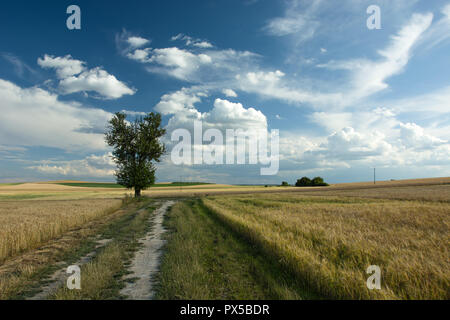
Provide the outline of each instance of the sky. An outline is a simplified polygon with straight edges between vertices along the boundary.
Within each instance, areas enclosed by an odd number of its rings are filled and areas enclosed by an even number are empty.
[[[2,3],[0,14],[0,164],[0,182],[14,182],[60,180],[114,181],[114,163],[103,136],[106,125],[115,112],[126,112],[130,121],[151,111],[161,113],[167,133],[162,140],[168,146],[168,153],[157,166],[157,181],[199,181],[238,184],[275,184],[284,181],[292,183],[303,176],[321,176],[331,183],[373,180],[373,168],[377,168],[377,178],[381,180],[450,176],[450,0],[407,0],[271,1],[267,0],[125,1],[33,1],[15,0]],[[175,129],[192,130],[194,120],[201,121],[203,126],[223,132],[227,129],[279,130],[279,169],[275,175],[260,175],[260,164],[174,164],[170,153],[176,142],[170,140]],[[77,5],[81,12],[81,29],[69,30],[67,7]],[[380,7],[381,29],[369,29],[367,8],[372,5]]]

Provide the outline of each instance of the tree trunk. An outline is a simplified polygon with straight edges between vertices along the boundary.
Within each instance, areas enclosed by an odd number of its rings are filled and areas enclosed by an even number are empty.
[[[141,190],[139,189],[135,189],[135,197],[137,198],[141,197]]]

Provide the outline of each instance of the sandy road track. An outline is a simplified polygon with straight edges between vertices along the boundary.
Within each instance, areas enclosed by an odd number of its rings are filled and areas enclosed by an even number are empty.
[[[154,294],[153,285],[152,281],[159,268],[161,255],[161,249],[165,242],[162,238],[163,235],[166,231],[162,224],[167,210],[176,202],[172,201],[165,201],[154,213],[150,218],[153,225],[151,231],[139,242],[144,246],[138,251],[137,251],[129,269],[132,273],[127,275],[126,279],[136,279],[136,281],[127,283],[126,287],[120,291],[121,294],[132,300],[151,300]]]

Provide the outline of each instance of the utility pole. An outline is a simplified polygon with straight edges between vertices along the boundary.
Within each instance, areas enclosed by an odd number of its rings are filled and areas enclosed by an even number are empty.
[[[376,168],[374,168],[374,184],[376,184]]]

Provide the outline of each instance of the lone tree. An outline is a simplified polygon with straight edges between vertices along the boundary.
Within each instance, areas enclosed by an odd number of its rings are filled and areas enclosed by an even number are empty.
[[[113,147],[113,159],[117,165],[117,171],[114,173],[117,179],[117,183],[130,189],[134,187],[135,193],[135,197],[141,197],[141,191],[146,189],[155,183],[155,171],[154,162],[160,162],[160,158],[165,152],[165,146],[158,140],[167,132],[161,126],[161,115],[157,113],[150,113],[144,117],[137,118],[134,122],[130,122],[126,121],[126,114],[118,112],[110,121],[105,134],[105,139],[109,146]]]

